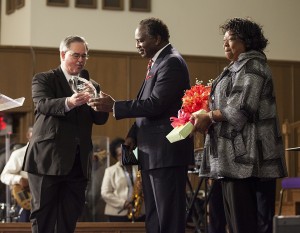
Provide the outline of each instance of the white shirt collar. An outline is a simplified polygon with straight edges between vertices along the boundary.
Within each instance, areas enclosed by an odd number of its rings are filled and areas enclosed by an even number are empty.
[[[169,42],[167,45],[162,48],[155,54],[151,60],[154,62],[151,64],[154,64],[160,53],[169,45],[171,44]]]
[[[72,75],[68,74],[68,73],[64,68],[62,65],[60,66],[68,82],[72,77],[73,76],[75,75]]]

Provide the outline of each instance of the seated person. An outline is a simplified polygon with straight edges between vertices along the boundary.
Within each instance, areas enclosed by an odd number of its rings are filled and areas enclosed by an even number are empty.
[[[26,150],[27,148],[28,142],[27,145],[13,151],[3,170],[1,174],[1,182],[12,187],[14,185],[20,185],[22,190],[23,189],[29,189],[28,178],[27,172],[21,171],[22,167]],[[22,207],[18,207],[20,208],[18,221],[21,222],[29,222],[30,210],[28,209],[23,209]],[[32,127],[29,127],[28,131],[27,132],[27,137],[28,141],[31,137],[32,133]]]

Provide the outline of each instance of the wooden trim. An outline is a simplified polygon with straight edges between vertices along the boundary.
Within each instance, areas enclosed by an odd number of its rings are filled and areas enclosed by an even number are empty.
[[[97,1],[95,0],[75,0],[75,7],[80,8],[89,8],[96,9],[97,7]]]
[[[16,5],[15,1],[11,0],[6,0],[6,13],[7,15],[12,14],[15,10],[16,8],[15,3]]]
[[[69,5],[69,0],[47,0],[47,6],[55,6],[64,7],[68,7]]]
[[[124,9],[124,0],[102,0],[102,9],[107,10],[120,10],[120,11]]]
[[[131,11],[146,12],[150,12],[151,10],[151,0],[130,0],[129,5],[129,10]]]
[[[85,233],[101,233],[105,232],[110,233],[145,233],[146,231],[144,222],[135,222],[133,223],[129,222],[125,223],[121,222],[78,222],[76,228],[75,233],[80,233],[78,232]],[[3,233],[31,233],[31,224],[29,223],[0,223],[0,232]],[[194,232],[194,229],[188,229],[187,228],[186,233],[190,233]]]
[[[16,0],[16,4],[15,2],[16,6],[16,9],[19,9],[25,6],[25,0]]]

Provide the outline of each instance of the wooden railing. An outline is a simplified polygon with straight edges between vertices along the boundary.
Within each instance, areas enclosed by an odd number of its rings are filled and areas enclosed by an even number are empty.
[[[283,124],[282,126],[282,130],[284,142],[284,144],[286,148],[295,147],[299,147],[300,145],[300,121],[295,122],[291,123],[286,119]],[[285,151],[285,156],[287,165],[288,173],[290,177],[300,176],[299,165],[300,157],[296,156],[298,152]],[[296,143],[295,139],[297,139]]]
[[[75,233],[105,233],[144,233],[146,232],[145,228],[145,224],[142,222],[128,223],[118,222],[112,223],[114,222],[78,222],[76,228]],[[31,224],[29,223],[0,223],[0,233],[31,233]],[[185,231],[187,232],[185,233],[191,233],[195,231],[191,229],[190,229]]]
[[[285,148],[292,148],[300,146],[300,121],[298,121],[291,123],[287,120],[285,120],[282,126],[282,130]],[[300,207],[300,190],[296,189],[293,189],[288,191],[284,198],[283,209],[283,215],[289,215],[300,214],[299,205]],[[288,172],[288,177],[300,177],[300,151],[289,151],[285,150],[285,155]]]

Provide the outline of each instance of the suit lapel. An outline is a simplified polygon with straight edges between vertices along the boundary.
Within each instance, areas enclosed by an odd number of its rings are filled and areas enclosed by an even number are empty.
[[[57,78],[58,82],[61,87],[62,91],[63,90],[67,96],[71,96],[73,93],[73,92],[70,87],[68,82],[61,68],[62,67],[59,67],[55,70],[53,70],[54,73]]]

